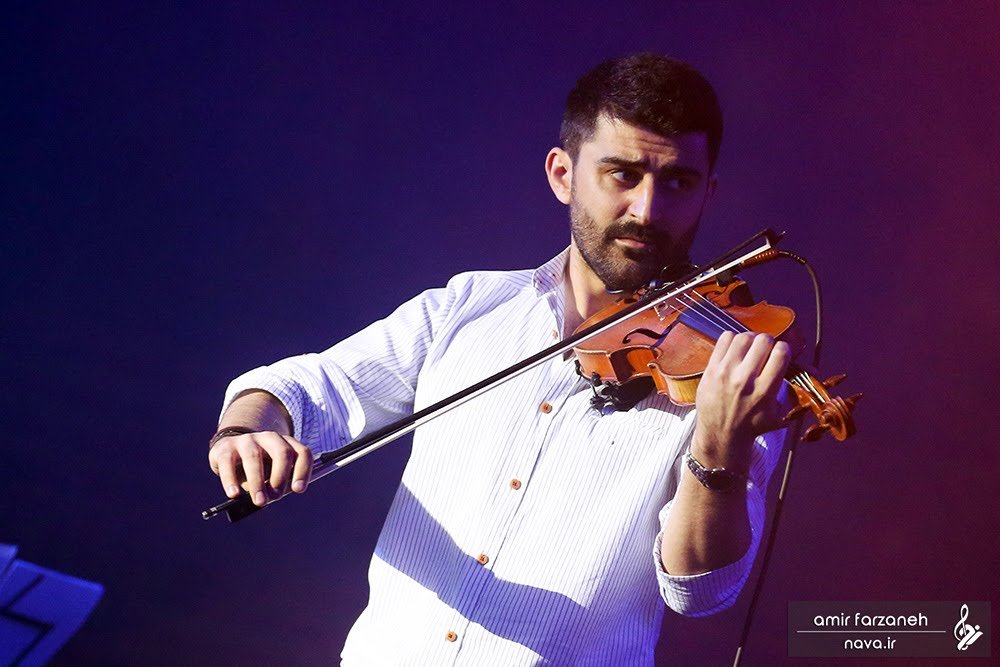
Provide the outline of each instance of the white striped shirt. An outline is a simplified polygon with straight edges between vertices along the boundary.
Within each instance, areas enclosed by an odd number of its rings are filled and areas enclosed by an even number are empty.
[[[556,358],[418,428],[412,452],[370,563],[370,602],[349,635],[342,657],[344,665],[651,665],[665,602],[683,615],[706,615],[732,605],[749,572],[764,522],[764,491],[781,449],[757,438],[747,496],[753,540],[744,558],[719,570],[691,577],[666,575],[659,560],[661,527],[682,473],[682,457],[694,429],[694,412],[654,394],[626,412],[599,413],[590,406],[591,388],[576,374],[573,359]],[[240,391],[259,387],[278,397],[290,412],[296,437],[319,452],[330,450],[462,389],[552,344],[562,328],[564,252],[535,271],[465,273],[405,303],[392,314],[324,352],[291,358],[247,373],[230,384],[226,404]]]

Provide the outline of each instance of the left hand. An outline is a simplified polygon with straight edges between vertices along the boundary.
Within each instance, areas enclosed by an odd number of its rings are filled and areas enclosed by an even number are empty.
[[[695,456],[706,466],[734,467],[745,472],[749,466],[750,445],[756,436],[780,427],[784,411],[778,399],[778,392],[791,359],[791,350],[786,342],[776,342],[767,334],[725,332],[719,338],[699,384],[696,397],[697,419],[694,441]]]

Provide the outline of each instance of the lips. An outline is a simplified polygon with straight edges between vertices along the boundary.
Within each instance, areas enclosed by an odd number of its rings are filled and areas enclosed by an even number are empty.
[[[626,247],[641,249],[642,248],[652,247],[655,244],[650,240],[644,240],[629,236],[620,236],[613,239],[620,244]]]

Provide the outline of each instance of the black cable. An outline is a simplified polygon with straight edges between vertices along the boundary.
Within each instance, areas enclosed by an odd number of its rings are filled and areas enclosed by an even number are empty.
[[[788,488],[793,460],[801,429],[801,418],[795,424],[787,449],[786,463],[781,485],[775,505],[774,513],[761,561],[761,566],[747,610],[734,660],[733,667],[739,667],[761,591],[772,553],[783,508],[785,495]],[[805,267],[813,282],[816,312],[816,332],[813,359],[813,365],[818,367],[820,362],[822,338],[822,295],[818,276],[805,259],[794,253],[783,250],[776,250],[779,256],[789,258]]]
[[[816,323],[815,324],[815,340],[813,358],[813,365],[818,367],[820,363],[822,340],[822,295],[821,286],[817,275],[814,270],[804,258],[792,252],[780,249],[776,251],[778,255],[792,260],[803,266],[808,272],[814,286]]]

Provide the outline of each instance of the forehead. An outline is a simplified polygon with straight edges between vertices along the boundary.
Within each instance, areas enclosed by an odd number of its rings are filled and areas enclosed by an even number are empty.
[[[656,169],[665,166],[686,166],[706,174],[709,168],[708,139],[704,132],[694,132],[668,136],[659,135],[653,131],[602,115],[597,121],[593,135],[580,145],[580,159],[595,161],[607,158],[614,158],[632,162],[646,162]]]

